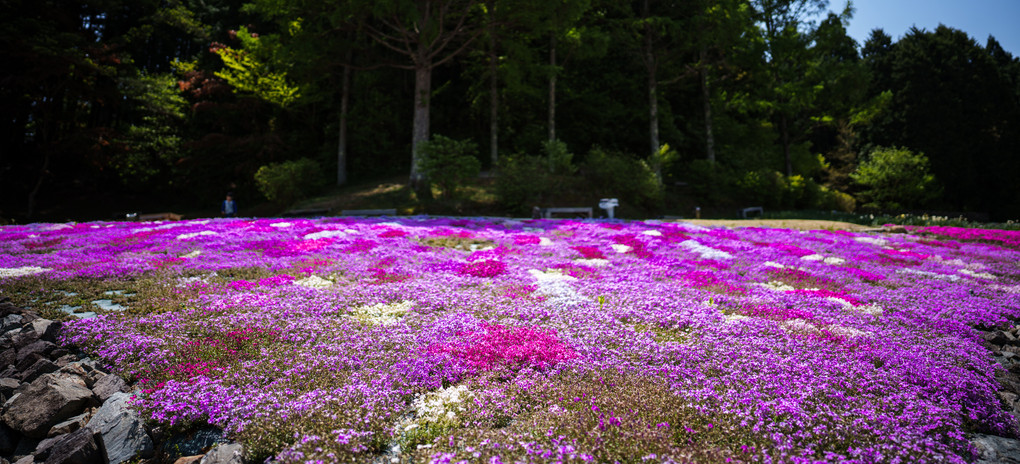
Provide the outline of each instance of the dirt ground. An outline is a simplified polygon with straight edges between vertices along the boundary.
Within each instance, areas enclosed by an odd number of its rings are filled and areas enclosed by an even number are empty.
[[[704,226],[723,226],[732,228],[751,227],[778,228],[805,230],[837,230],[856,231],[877,230],[873,227],[844,222],[820,220],[776,219],[732,219],[720,220],[698,219],[686,219],[681,221]]]

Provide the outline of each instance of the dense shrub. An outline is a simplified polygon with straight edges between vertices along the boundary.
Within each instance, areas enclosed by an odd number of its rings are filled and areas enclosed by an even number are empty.
[[[884,209],[893,209],[922,207],[931,200],[939,196],[940,189],[936,182],[934,175],[929,172],[929,161],[923,153],[914,153],[908,149],[896,147],[891,148],[879,147],[870,153],[849,177],[862,189],[858,195],[866,207]]]
[[[559,174],[568,175],[576,172],[576,168],[572,162],[573,154],[569,152],[565,143],[559,140],[548,140],[543,145],[549,166],[549,172],[552,174]]]
[[[439,135],[434,135],[432,139],[422,144],[420,149],[423,155],[420,167],[422,171],[429,180],[440,188],[443,196],[449,199],[455,196],[457,188],[467,180],[478,177],[481,168],[481,164],[477,157],[477,144],[470,140],[456,140]]]
[[[663,190],[653,171],[646,161],[623,153],[609,151],[598,147],[592,147],[583,166],[583,175],[587,184],[597,196],[618,198],[623,206],[631,206],[647,210],[657,210],[662,206]]]
[[[306,158],[266,165],[259,168],[254,177],[259,190],[268,200],[284,205],[289,204],[311,193],[322,186],[324,182],[320,165],[316,161]]]
[[[540,204],[542,200],[558,190],[558,183],[553,181],[552,177],[549,173],[547,161],[539,157],[523,155],[501,157],[499,167],[499,176],[496,180],[495,187],[500,204],[510,212],[516,214],[529,214],[532,207]]]

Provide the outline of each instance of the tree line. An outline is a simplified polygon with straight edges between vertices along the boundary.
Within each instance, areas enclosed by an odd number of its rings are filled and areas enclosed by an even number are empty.
[[[512,180],[531,159],[556,175],[557,156],[572,173],[571,163],[637,166],[641,182],[701,204],[763,204],[769,207],[911,209],[984,212],[999,220],[1020,217],[1020,62],[989,36],[983,44],[959,30],[941,26],[932,31],[911,29],[897,41],[879,28],[861,45],[845,33],[854,11],[851,3],[830,6],[826,0],[560,0],[403,0],[326,2],[307,0],[106,0],[95,2],[20,0],[0,4],[0,45],[6,70],[0,83],[2,153],[0,157],[0,216],[29,218],[68,195],[103,193],[139,194],[198,205],[231,190],[256,198],[256,172],[298,161],[332,185],[402,173],[421,195],[429,195],[424,149],[435,136],[478,144],[473,155],[484,169]],[[660,198],[653,210],[670,210]]]

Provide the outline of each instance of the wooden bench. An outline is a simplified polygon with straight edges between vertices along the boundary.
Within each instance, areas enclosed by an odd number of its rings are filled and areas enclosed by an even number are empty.
[[[389,209],[369,209],[347,210],[342,210],[341,215],[344,216],[396,216],[398,211],[394,208]]]
[[[763,208],[759,206],[754,207],[750,207],[744,208],[740,210],[740,216],[745,219],[748,218],[748,214],[757,212],[760,218],[763,214]]]
[[[586,214],[588,218],[593,218],[593,207],[553,207],[551,208],[546,208],[542,209],[542,217],[547,219],[552,217],[553,214]]]

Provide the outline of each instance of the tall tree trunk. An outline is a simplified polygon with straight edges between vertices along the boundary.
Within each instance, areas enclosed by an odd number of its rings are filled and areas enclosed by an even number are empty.
[[[27,218],[31,219],[35,212],[36,197],[41,189],[43,182],[49,173],[48,169],[50,162],[50,151],[44,147],[44,158],[43,165],[40,171],[38,179],[34,187],[28,197],[27,214]]]
[[[714,148],[714,136],[712,126],[712,112],[710,91],[707,78],[708,70],[705,61],[706,52],[703,45],[700,52],[702,64],[699,71],[700,75],[703,104],[703,109],[705,124],[706,150],[706,159],[713,164],[716,160]]]
[[[431,197],[428,187],[427,180],[420,168],[421,155],[420,151],[422,144],[429,139],[429,111],[431,87],[431,62],[423,57],[415,61],[415,69],[414,112],[412,134],[412,162],[410,178],[410,182],[412,189],[421,194]]]
[[[786,176],[788,177],[792,176],[792,166],[790,150],[790,146],[787,117],[785,114],[781,114],[780,119],[781,141],[782,141],[785,164]]]
[[[646,26],[644,36],[644,59],[647,71],[649,105],[650,157],[657,184],[662,185],[662,165],[659,151],[661,146],[659,135],[658,102],[657,91],[657,68],[653,51],[653,38],[650,26]],[[643,4],[643,14],[646,20],[649,16],[649,1],[645,0]]]
[[[499,105],[498,82],[498,56],[496,50],[496,37],[490,21],[489,36],[489,53],[490,93],[490,155],[491,165],[490,170],[495,173],[498,168],[498,151]],[[490,1],[489,6],[490,14],[494,14],[494,2]]]
[[[550,37],[550,49],[549,60],[550,68],[549,87],[548,110],[548,125],[549,141],[556,140],[555,105],[556,83],[557,76],[556,61],[556,37],[554,31]]]
[[[337,185],[340,186],[347,184],[347,120],[349,104],[352,69],[351,68],[352,51],[349,50],[346,57],[347,61],[344,67],[342,79],[342,90],[339,121],[339,134],[337,158]]]

